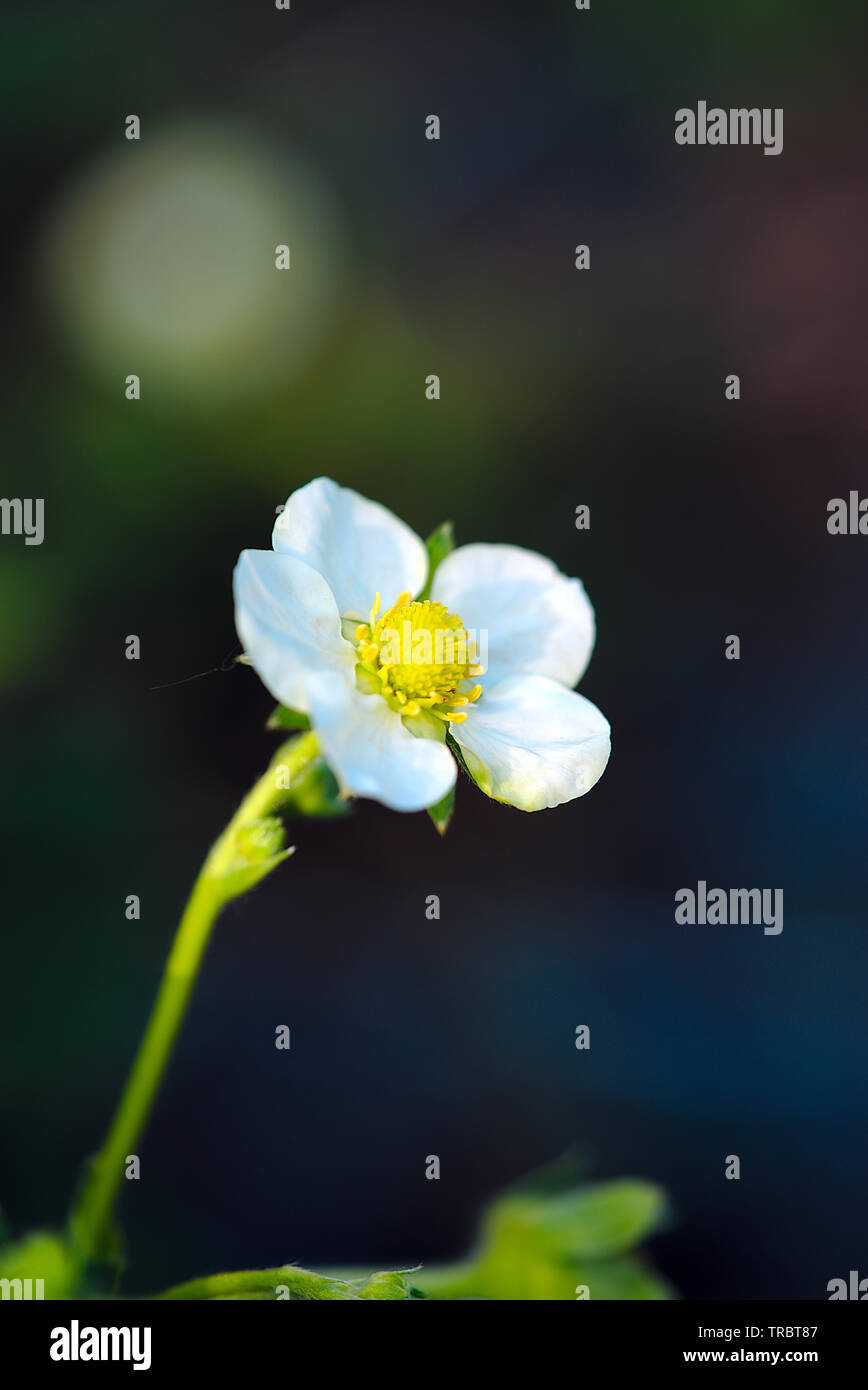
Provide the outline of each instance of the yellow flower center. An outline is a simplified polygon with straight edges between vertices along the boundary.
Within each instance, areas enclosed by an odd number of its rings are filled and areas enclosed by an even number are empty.
[[[474,703],[482,692],[482,687],[464,688],[472,678],[483,672],[476,662],[476,647],[465,630],[461,619],[442,604],[429,600],[413,601],[410,593],[403,593],[392,607],[380,614],[380,594],[376,595],[368,623],[359,625],[354,631],[358,654],[357,679],[360,689],[381,693],[392,708],[413,719],[425,711],[446,722],[461,722],[467,717],[463,707]]]

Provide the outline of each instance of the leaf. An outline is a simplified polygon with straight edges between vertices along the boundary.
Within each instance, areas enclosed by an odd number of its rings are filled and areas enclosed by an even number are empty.
[[[494,1206],[487,1220],[489,1238],[496,1241],[503,1232],[520,1227],[533,1231],[539,1242],[557,1256],[573,1259],[600,1259],[629,1251],[660,1226],[668,1205],[661,1189],[648,1182],[624,1180],[575,1189],[547,1198],[512,1198]]]
[[[455,796],[455,790],[454,785],[444,798],[428,809],[428,814],[441,837],[445,834],[454,812]]]
[[[434,530],[425,542],[428,555],[428,576],[424,587],[418,597],[423,600],[429,597],[434,576],[439,565],[455,547],[454,528],[451,520],[443,523]]]
[[[238,827],[231,843],[231,849],[213,864],[207,876],[221,884],[221,895],[224,902],[241,895],[257,884],[294,852],[294,847],[284,848],[285,834],[282,822],[278,817],[268,816],[252,820]]]
[[[450,1266],[423,1269],[415,1280],[426,1294],[437,1299],[554,1300],[576,1299],[576,1287],[587,1285],[591,1299],[667,1299],[674,1296],[670,1286],[630,1250],[659,1226],[667,1208],[663,1192],[651,1183],[626,1180],[617,1182],[568,1188],[557,1193],[510,1193],[496,1200],[484,1215],[478,1248],[468,1258]]]
[[[220,879],[223,889],[223,899],[228,902],[232,898],[240,896],[262,881],[265,877],[294,853],[294,847],[290,847],[277,854],[256,862],[229,867]]]
[[[310,730],[310,722],[308,716],[287,706],[280,704],[274,710],[267,721],[266,728],[270,730]]]

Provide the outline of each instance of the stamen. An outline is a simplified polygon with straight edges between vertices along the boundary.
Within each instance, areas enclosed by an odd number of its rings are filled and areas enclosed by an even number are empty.
[[[414,600],[410,591],[403,591],[386,611],[382,611],[382,594],[375,594],[369,622],[354,626],[358,656],[357,683],[364,692],[378,687],[392,709],[413,718],[428,710],[446,723],[463,723],[467,716],[463,710],[476,702],[483,692],[480,684],[463,693],[471,677],[483,674],[483,667],[477,663],[477,646],[469,637],[457,615],[449,612],[444,604],[430,599]]]

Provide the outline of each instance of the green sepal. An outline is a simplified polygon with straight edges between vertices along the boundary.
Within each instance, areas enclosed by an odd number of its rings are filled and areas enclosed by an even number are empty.
[[[445,835],[454,811],[455,799],[455,790],[454,786],[439,802],[428,808],[427,812],[438,832],[441,836]]]
[[[266,728],[270,730],[307,730],[311,728],[308,716],[287,706],[280,704],[274,710],[267,721]]]
[[[446,742],[447,734],[445,722],[434,715],[427,708],[422,708],[416,716],[402,716],[402,724],[407,731],[417,738],[425,738],[442,743]]]
[[[442,561],[455,547],[454,528],[451,520],[443,523],[434,530],[425,542],[428,555],[428,573],[425,585],[418,597],[421,601],[429,597],[435,572]]]
[[[466,775],[470,781],[477,785],[476,779],[473,775],[468,766],[465,757],[464,752],[455,740],[451,733],[447,733],[446,742],[447,746],[455,759],[459,767]]]
[[[307,817],[335,818],[348,815],[352,809],[350,801],[341,795],[336,778],[323,760],[318,758],[307,767],[293,784],[290,802],[287,809],[290,814],[294,812]]]

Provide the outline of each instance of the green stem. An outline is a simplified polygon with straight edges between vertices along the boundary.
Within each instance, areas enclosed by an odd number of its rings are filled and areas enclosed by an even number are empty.
[[[292,785],[317,757],[316,736],[309,731],[290,741],[279,750],[268,769],[250,791],[207,856],[184,911],[163,974],[153,1009],[117,1110],[102,1148],[93,1163],[71,1217],[71,1234],[83,1259],[98,1259],[105,1250],[112,1213],[128,1155],[135,1152],[177,1038],[215,921],[225,904],[247,890],[293,851],[282,849],[282,827],[266,818],[288,799]]]

